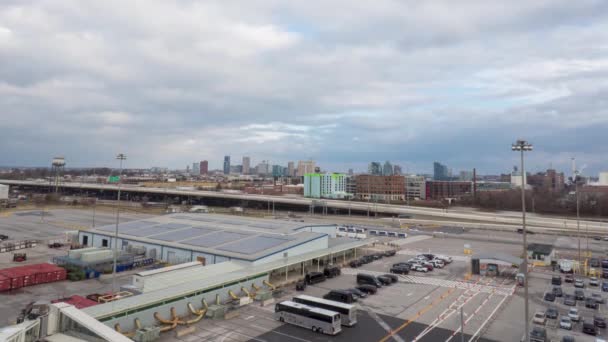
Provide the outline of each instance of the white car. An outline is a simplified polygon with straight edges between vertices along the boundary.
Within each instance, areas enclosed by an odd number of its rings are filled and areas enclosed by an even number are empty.
[[[577,308],[570,308],[569,313],[568,311],[568,316],[572,321],[576,322],[580,321],[580,316]]]
[[[572,321],[570,317],[561,315],[563,316],[560,317],[559,326],[560,328],[568,330],[572,330]]]
[[[543,325],[547,324],[546,323],[546,316],[545,312],[541,311],[537,311],[534,316],[533,319],[533,323]]]
[[[443,268],[445,265],[443,261],[438,259],[433,259],[435,260],[430,261],[433,265],[434,267],[439,268]]]
[[[413,269],[415,271],[426,273],[428,272],[428,269],[425,267],[421,265],[415,265]]]
[[[591,277],[589,280],[589,285],[592,286],[599,286],[599,281],[597,277]]]
[[[434,258],[441,260],[445,263],[448,264],[452,262],[453,261],[451,257],[450,256],[438,255]]]

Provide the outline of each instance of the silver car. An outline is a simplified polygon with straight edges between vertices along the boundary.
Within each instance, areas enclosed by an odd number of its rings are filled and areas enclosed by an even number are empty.
[[[559,325],[560,328],[568,330],[572,330],[572,321],[570,317],[562,315],[560,318]]]

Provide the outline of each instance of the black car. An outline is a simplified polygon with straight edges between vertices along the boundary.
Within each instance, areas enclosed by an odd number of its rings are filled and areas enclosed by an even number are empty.
[[[356,277],[357,284],[360,285],[368,285],[376,287],[382,287],[382,282],[376,276],[368,274],[360,273],[358,273]]]
[[[601,241],[601,237],[599,236],[594,236],[593,239],[597,241]]]
[[[398,276],[397,276],[393,274],[384,274],[383,276],[390,278],[392,283],[397,283],[399,279]]]
[[[323,272],[327,279],[328,278],[332,278],[340,275],[341,273],[341,271],[339,267],[334,265],[330,265],[325,268]]]
[[[356,268],[362,266],[363,264],[361,260],[357,259],[355,260],[353,260],[349,262],[349,266],[352,268]]]
[[[545,328],[537,327],[533,327],[533,328],[530,332],[530,339],[528,339],[532,342],[543,342],[547,341],[547,333]]]
[[[323,296],[324,299],[336,301],[344,303],[349,304],[356,302],[358,298],[354,293],[346,290],[331,290],[331,291]]]
[[[381,276],[377,276],[377,278],[382,284],[383,285],[389,285],[393,283],[392,279],[391,278],[386,276],[387,275],[379,275]]]
[[[547,318],[550,319],[557,319],[559,315],[559,314],[558,310],[554,307],[549,307],[545,312]]]
[[[563,293],[561,287],[557,286],[555,287],[553,287],[552,292],[555,296],[556,297],[562,297],[563,295]]]
[[[577,300],[584,300],[585,298],[584,291],[579,289],[576,289],[574,292],[574,294]]]
[[[604,317],[598,316],[594,316],[593,321],[594,321],[594,325],[599,328],[606,328],[606,321]]]
[[[391,273],[400,274],[409,274],[409,271],[410,267],[404,265],[402,266],[396,266],[391,267],[390,271]]]
[[[373,260],[377,260],[382,259],[384,255],[382,254],[384,253],[374,253],[376,254],[372,254],[371,256]]]
[[[593,322],[589,321],[585,321],[583,324],[582,331],[583,333],[595,336],[596,334],[597,336],[597,329]]]
[[[3,241],[8,239],[9,237],[9,236],[2,234],[0,234],[0,241]]]
[[[363,264],[371,263],[371,262],[375,260],[373,256],[371,255],[365,255],[360,258],[360,259]]]
[[[389,250],[384,252],[384,256],[388,257],[395,256],[396,254],[396,250]]]
[[[553,293],[547,292],[546,292],[544,296],[544,299],[545,301],[554,302],[556,297],[555,296]]]
[[[368,294],[355,288],[349,288],[347,289],[340,290],[342,291],[349,292],[353,294],[353,296],[357,297],[358,298],[366,298]]]
[[[585,307],[592,309],[596,309],[600,306],[599,305],[594,298],[593,298],[590,297],[585,300]]]
[[[553,276],[551,282],[552,285],[560,285],[562,284],[562,280],[561,276]]]
[[[599,268],[601,266],[600,261],[598,258],[591,258],[589,262],[590,267]]]
[[[326,280],[326,276],[321,272],[311,272],[307,274],[306,275],[305,279],[307,283],[308,284],[310,285],[322,282]]]
[[[394,264],[393,263],[392,267],[406,267],[411,268],[411,263],[407,262],[399,262]]]
[[[562,337],[561,342],[575,342],[575,338],[572,336],[567,335]]]
[[[307,284],[305,280],[300,280],[296,282],[296,290],[299,291],[304,291],[306,288]]]
[[[365,285],[360,285],[356,287],[356,289],[369,295],[370,294],[376,294],[378,288],[375,286],[371,285],[367,285],[363,284]]]

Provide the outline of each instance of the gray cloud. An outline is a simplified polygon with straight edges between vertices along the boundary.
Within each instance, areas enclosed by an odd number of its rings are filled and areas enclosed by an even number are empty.
[[[455,169],[476,167],[486,173],[505,171],[516,161],[507,145],[522,136],[537,144],[530,165],[567,167],[571,154],[585,160],[592,172],[608,168],[601,156],[608,152],[606,98],[608,91],[608,4],[603,1],[535,1],[531,2],[445,1],[380,1],[356,3],[349,1],[300,2],[266,1],[116,1],[90,2],[57,0],[49,1],[2,1],[0,14],[0,165],[46,165],[54,154],[63,154],[72,166],[111,165],[114,153],[127,152],[130,165],[140,167],[159,165],[178,167],[200,159],[210,159],[211,165],[219,168],[223,154],[282,162],[312,157],[328,168],[361,168],[370,160],[393,160],[409,166],[411,171],[429,171],[432,160],[443,160]]]

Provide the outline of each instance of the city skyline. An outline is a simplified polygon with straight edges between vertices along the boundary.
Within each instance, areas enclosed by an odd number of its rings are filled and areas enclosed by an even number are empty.
[[[606,169],[608,115],[603,101],[608,91],[602,76],[608,69],[608,49],[598,42],[608,41],[608,3],[559,1],[500,5],[479,1],[464,3],[442,2],[428,4],[387,2],[363,4],[344,12],[339,2],[322,3],[323,15],[294,4],[244,4],[238,10],[223,2],[146,2],[145,11],[137,5],[111,2],[80,4],[77,16],[64,1],[0,4],[0,59],[3,143],[0,149],[0,165],[43,166],[55,155],[63,155],[71,166],[113,166],[115,153],[126,153],[131,167],[167,166],[175,169],[202,157],[209,160],[213,169],[225,153],[284,163],[312,158],[328,170],[364,169],[370,160],[389,160],[415,171],[429,172],[433,160],[440,160],[455,170],[476,168],[482,173],[498,173],[517,164],[517,157],[508,149],[513,140],[524,138],[536,146],[529,158],[530,168],[569,170],[571,156],[586,164],[589,175]],[[34,21],[26,13],[37,13]]]

